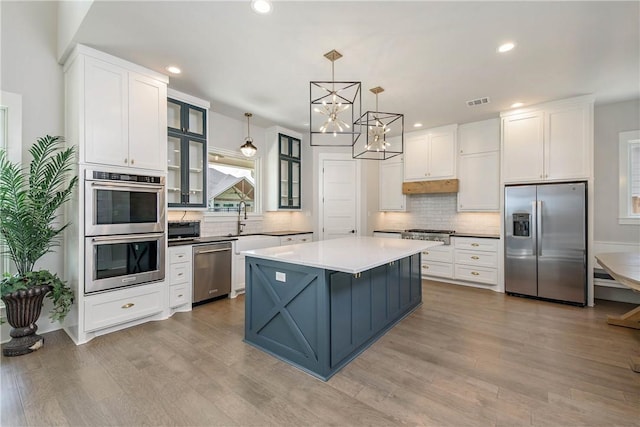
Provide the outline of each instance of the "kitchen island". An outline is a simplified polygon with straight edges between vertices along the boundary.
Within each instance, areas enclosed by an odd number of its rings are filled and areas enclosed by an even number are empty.
[[[417,307],[422,302],[420,252],[442,242],[362,237],[345,238],[246,251],[245,341],[266,352],[323,380],[327,380]]]

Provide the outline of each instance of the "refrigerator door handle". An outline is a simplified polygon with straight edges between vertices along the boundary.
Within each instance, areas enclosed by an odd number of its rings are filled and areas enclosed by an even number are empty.
[[[536,245],[537,247],[537,255],[542,257],[542,235],[543,231],[542,216],[542,201],[538,200],[536,203],[536,217],[537,239]]]
[[[536,256],[538,249],[538,237],[537,214],[538,216],[537,208],[537,204],[536,200],[531,202],[532,208],[531,233],[531,237],[533,241],[532,250],[532,254],[530,255]]]

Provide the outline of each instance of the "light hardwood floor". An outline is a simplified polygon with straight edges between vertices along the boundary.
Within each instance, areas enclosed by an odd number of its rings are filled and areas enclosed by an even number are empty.
[[[141,425],[352,425],[515,426],[640,426],[640,374],[630,371],[627,360],[640,351],[640,331],[608,325],[605,315],[626,313],[630,305],[597,300],[596,308],[581,308],[507,296],[489,291],[425,281],[423,285],[425,303],[326,383],[309,376],[242,342],[244,315],[243,298],[222,300],[195,308],[191,313],[178,313],[167,321],[153,322],[101,337],[81,346],[75,346],[62,330],[45,334],[45,348],[27,356],[1,359],[1,426],[102,425],[136,426]]]

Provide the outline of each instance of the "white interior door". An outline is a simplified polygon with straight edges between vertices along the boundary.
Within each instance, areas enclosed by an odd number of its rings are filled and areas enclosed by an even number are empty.
[[[357,233],[357,219],[358,215],[357,202],[357,166],[355,160],[335,160],[325,159],[322,163],[322,228],[321,233],[323,240],[350,236]]]

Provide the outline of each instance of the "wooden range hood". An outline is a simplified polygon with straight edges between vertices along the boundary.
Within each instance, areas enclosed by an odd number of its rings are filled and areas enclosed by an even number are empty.
[[[402,194],[423,194],[446,193],[458,193],[459,181],[458,179],[447,179],[445,180],[417,181],[415,182],[403,182],[402,187]]]

